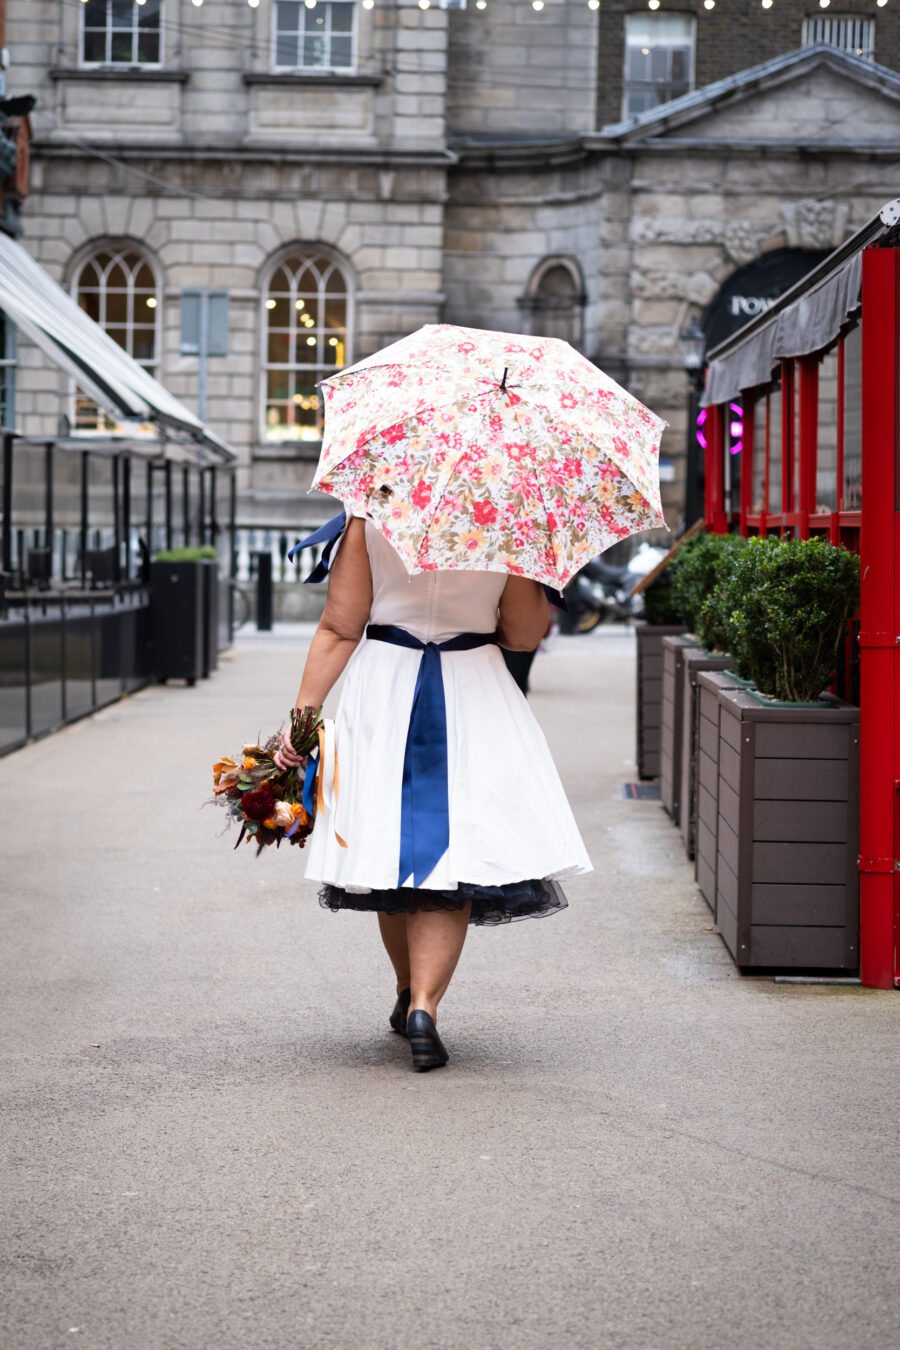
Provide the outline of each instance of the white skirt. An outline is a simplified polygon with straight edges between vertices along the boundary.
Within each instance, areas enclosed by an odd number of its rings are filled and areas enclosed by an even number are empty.
[[[453,890],[461,883],[497,886],[529,879],[561,879],[593,870],[544,737],[526,701],[507,670],[499,649],[493,645],[441,655],[447,719],[449,823],[449,848],[422,884],[428,890]],[[421,652],[365,638],[349,662],[335,723],[335,740],[339,770],[339,793],[335,809],[322,811],[308,844],[307,878],[355,892],[398,888],[402,775],[410,715]]]

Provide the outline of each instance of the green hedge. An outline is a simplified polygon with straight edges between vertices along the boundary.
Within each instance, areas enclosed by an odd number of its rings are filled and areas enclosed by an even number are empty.
[[[785,540],[774,538],[755,538],[736,556],[713,604],[716,620],[721,626],[738,675],[755,683],[759,691],[785,701],[810,702],[816,700],[834,676],[847,622],[859,603],[859,560],[853,553],[820,540]]]
[[[177,548],[163,551],[154,555],[153,562],[174,563],[214,560],[218,559],[218,552],[216,548],[210,545]]]

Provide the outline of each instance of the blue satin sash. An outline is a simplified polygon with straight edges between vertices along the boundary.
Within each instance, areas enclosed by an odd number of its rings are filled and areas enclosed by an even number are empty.
[[[403,887],[412,875],[414,886],[420,886],[449,847],[449,804],[446,706],[440,653],[468,650],[495,643],[494,633],[463,633],[442,643],[424,642],[399,626],[368,624],[366,638],[420,651],[422,655],[415,686],[404,758],[402,786],[400,854],[397,886]]]
[[[308,576],[304,578],[304,584],[324,581],[331,567],[331,556],[344,532],[347,522],[346,512],[342,510],[314,532],[297,543],[288,553],[287,558],[292,561],[297,553],[308,547],[321,543],[325,544],[318,562]]]

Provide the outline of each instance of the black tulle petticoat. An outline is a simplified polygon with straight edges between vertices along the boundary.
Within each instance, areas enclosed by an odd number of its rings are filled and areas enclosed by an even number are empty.
[[[462,883],[454,890],[434,890],[407,888],[353,892],[331,884],[325,885],[319,892],[320,905],[335,912],[345,909],[393,914],[439,909],[460,909],[471,899],[472,905],[469,923],[480,926],[493,926],[527,918],[540,918],[567,908],[565,893],[557,882],[547,879],[522,881],[496,886]]]

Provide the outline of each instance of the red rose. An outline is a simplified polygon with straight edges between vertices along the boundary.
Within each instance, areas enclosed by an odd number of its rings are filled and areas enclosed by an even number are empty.
[[[473,508],[473,515],[476,522],[479,526],[489,525],[495,522],[497,518],[497,508],[489,501],[479,501],[474,503]]]
[[[420,480],[411,494],[411,502],[420,509],[424,509],[430,501],[432,494],[432,488],[426,481]]]
[[[263,821],[271,815],[275,805],[275,799],[268,784],[263,784],[258,788],[244,795],[241,804],[244,815],[249,819]]]

